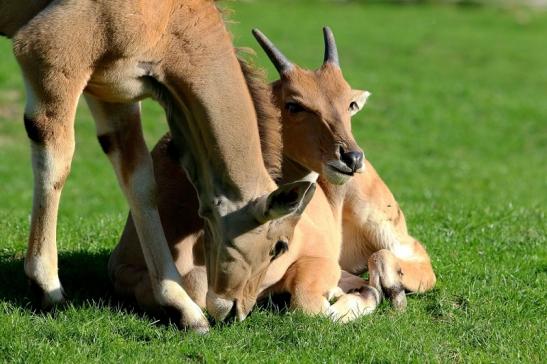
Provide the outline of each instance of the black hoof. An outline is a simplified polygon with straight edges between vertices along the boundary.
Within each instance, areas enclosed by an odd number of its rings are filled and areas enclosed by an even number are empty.
[[[54,295],[50,293],[46,293],[42,287],[37,283],[29,278],[28,283],[28,296],[33,308],[41,312],[47,312],[51,311],[57,307],[64,305],[66,301],[64,291],[58,292]]]

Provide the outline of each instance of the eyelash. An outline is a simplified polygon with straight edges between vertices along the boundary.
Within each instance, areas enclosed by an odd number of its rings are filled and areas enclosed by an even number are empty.
[[[288,102],[287,104],[286,102],[285,108],[288,112],[293,113],[297,113],[305,111],[305,108],[299,104],[295,102]]]

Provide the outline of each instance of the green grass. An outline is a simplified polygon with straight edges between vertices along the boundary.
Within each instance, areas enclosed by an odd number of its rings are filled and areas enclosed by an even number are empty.
[[[0,40],[0,317],[0,362],[179,362],[183,361],[272,362],[543,362],[547,356],[547,267],[545,207],[547,203],[547,46],[547,14],[514,14],[490,9],[416,6],[381,6],[303,1],[263,1],[227,3],[236,10],[232,26],[236,44],[257,48],[249,33],[257,25],[292,59],[304,66],[317,67],[322,59],[321,25],[329,24],[336,33],[344,75],[355,88],[368,88],[373,94],[366,109],[354,119],[354,130],[358,140],[405,210],[411,232],[428,246],[438,277],[438,287],[428,294],[409,297],[407,312],[397,314],[385,302],[375,314],[342,327],[321,319],[261,310],[252,314],[246,321],[229,326],[216,326],[207,337],[184,333],[132,311],[113,298],[106,275],[106,260],[120,233],[127,208],[112,171],[95,140],[94,125],[84,103],[77,115],[77,150],[71,176],[64,190],[59,223],[60,274],[72,304],[52,315],[34,314],[28,305],[23,263],[29,220],[32,181],[28,144],[22,123],[24,99],[23,84],[7,40]],[[145,130],[150,147],[166,128],[162,111],[152,102],[144,102]],[[259,51],[259,63],[276,73]]]

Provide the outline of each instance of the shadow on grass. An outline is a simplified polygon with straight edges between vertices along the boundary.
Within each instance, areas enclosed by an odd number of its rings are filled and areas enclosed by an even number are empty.
[[[107,274],[107,266],[110,250],[104,250],[95,253],[82,251],[63,253],[59,255],[60,278],[63,285],[68,303],[74,308],[83,308],[92,306],[100,308],[106,308],[114,312],[119,312],[127,314],[136,314],[145,320],[155,320],[162,324],[172,324],[171,318],[166,315],[151,316],[140,309],[134,300],[122,298],[116,295]],[[31,315],[38,315],[55,314],[64,310],[66,306],[57,307],[52,311],[41,311],[32,300],[32,292],[24,271],[24,257],[9,255],[0,255],[0,283],[0,300],[22,308]]]
[[[60,278],[68,298],[75,307],[80,306],[91,301],[107,301],[115,299],[113,291],[107,275],[107,263],[110,252],[106,250],[95,253],[79,251],[67,253],[63,253],[59,255]],[[18,256],[0,255],[0,282],[7,282],[0,285],[0,299],[24,307],[32,308],[30,298],[31,293],[27,278],[24,273],[24,258]]]
[[[125,314],[135,314],[145,320],[153,320],[163,326],[177,324],[180,317],[170,310],[153,314],[141,310],[135,300],[120,297],[115,294],[107,273],[107,266],[110,250],[106,249],[98,252],[78,251],[61,253],[59,257],[60,276],[67,298],[68,303],[75,308],[87,308],[91,306]],[[31,290],[24,272],[23,266],[24,258],[19,256],[0,254],[0,283],[0,300],[22,308],[30,315],[43,315],[49,312],[42,312],[31,302]],[[448,319],[461,311],[466,311],[468,302],[465,298],[455,297],[446,297],[437,289],[423,294],[412,294],[411,301],[426,301],[426,312],[434,319]],[[279,294],[274,296],[266,297],[258,301],[256,309],[281,314],[288,312],[290,304],[290,294]],[[65,307],[58,307],[52,313],[62,312]],[[390,307],[388,303],[384,302],[382,307]]]
[[[135,314],[143,319],[156,321],[161,325],[177,324],[179,317],[170,310],[153,314],[144,311],[139,308],[135,300],[120,297],[115,294],[107,273],[107,266],[110,250],[106,249],[98,252],[79,251],[71,252],[64,252],[59,255],[59,272],[68,303],[75,308],[84,308],[92,306],[126,314]],[[24,258],[21,254],[16,256],[5,254],[0,254],[0,282],[5,282],[0,285],[0,300],[23,309],[30,315],[36,315],[55,314],[62,311],[66,308],[61,306],[52,311],[44,312],[40,310],[32,300],[32,291],[24,271]],[[265,298],[258,303],[257,308],[280,313],[288,311],[290,295],[276,295],[278,296]]]

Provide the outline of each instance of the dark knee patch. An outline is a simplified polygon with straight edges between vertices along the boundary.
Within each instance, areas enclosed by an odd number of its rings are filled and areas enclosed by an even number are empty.
[[[55,183],[54,182],[53,188],[58,191],[62,189],[67,179],[70,172],[70,168],[67,168]]]
[[[112,136],[108,134],[106,134],[98,136],[98,140],[100,145],[102,149],[105,154],[109,154],[112,150],[113,146],[113,143]]]
[[[137,143],[141,143],[142,137],[140,130],[140,125],[132,124],[134,125],[127,125],[124,129],[120,129],[112,132],[101,135],[97,137],[102,149],[105,154],[109,155],[115,151],[119,153],[119,157],[121,161],[120,172],[123,184],[127,185],[132,174],[141,161],[142,158],[148,157],[148,155],[144,156],[141,151],[142,146]]]
[[[38,144],[44,144],[47,137],[47,133],[44,128],[40,127],[36,120],[31,118],[24,114],[24,123],[28,138]]]

